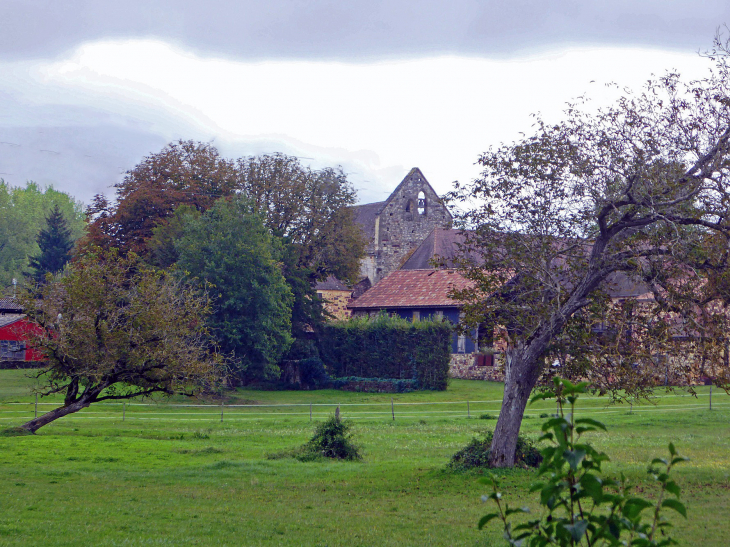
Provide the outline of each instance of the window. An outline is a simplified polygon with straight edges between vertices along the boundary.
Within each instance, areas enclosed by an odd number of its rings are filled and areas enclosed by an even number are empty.
[[[413,311],[412,320],[413,322],[420,321],[420,311],[416,310],[417,311]]]
[[[465,353],[466,351],[466,337],[463,333],[458,336],[457,343],[457,352],[460,353]]]
[[[426,201],[425,194],[422,190],[418,195],[418,211],[419,215],[425,215],[426,213]]]
[[[437,310],[434,314],[434,319],[437,321],[442,321],[444,316],[443,315],[443,311],[441,310]]]
[[[0,340],[0,359],[5,360],[14,360],[25,361],[25,343],[17,341]]]

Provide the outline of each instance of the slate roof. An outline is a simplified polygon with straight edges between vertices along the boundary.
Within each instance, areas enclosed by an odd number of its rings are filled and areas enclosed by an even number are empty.
[[[25,314],[8,314],[4,315],[0,315],[0,328],[11,324],[25,317]]]
[[[347,286],[334,276],[330,274],[325,281],[318,281],[315,285],[315,290],[333,290],[348,291],[350,290]]]
[[[370,240],[374,239],[375,233],[375,220],[385,202],[384,200],[383,202],[379,202],[353,206],[355,221],[361,228],[365,236]]]
[[[453,270],[418,269],[419,270],[396,270],[376,284],[356,300],[351,301],[347,308],[355,310],[371,310],[391,308],[426,308],[455,307],[460,304],[446,296],[451,289],[461,289],[473,286],[471,282],[467,280],[460,274]]]
[[[433,267],[430,261],[437,257],[444,257],[446,267],[454,268],[454,259],[457,255],[459,251],[458,244],[463,242],[463,232],[458,229],[453,229],[435,228],[418,247],[403,265],[401,269],[413,270],[414,269],[429,269]]]
[[[13,297],[0,297],[0,313],[18,313],[22,312],[22,308]]]

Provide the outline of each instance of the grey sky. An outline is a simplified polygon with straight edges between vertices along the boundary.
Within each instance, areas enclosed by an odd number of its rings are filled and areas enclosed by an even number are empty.
[[[529,129],[529,114],[538,110],[558,116],[563,102],[587,90],[589,81],[611,79],[637,86],[652,73],[671,68],[695,69],[697,50],[709,47],[716,28],[730,20],[730,4],[727,0],[685,1],[490,1],[454,0],[450,2],[398,1],[349,2],[316,0],[222,1],[0,0],[0,177],[17,186],[30,179],[67,191],[87,202],[97,191],[113,195],[112,185],[144,156],[177,139],[213,140],[225,155],[234,156],[278,151],[298,155],[315,167],[341,164],[351,174],[363,201],[382,199],[412,166],[420,166],[439,192],[445,192],[452,180],[470,178],[478,172],[473,165],[480,151]],[[609,53],[584,51],[598,45]],[[158,44],[170,44],[172,53]]]
[[[0,56],[5,59],[44,58],[62,53],[83,42],[109,38],[154,37],[175,42],[205,53],[224,54],[238,59],[305,58],[350,60],[440,54],[491,56],[518,54],[540,47],[573,44],[619,44],[695,50],[707,42],[717,26],[728,20],[730,9],[727,0],[616,0],[612,1],[572,0],[452,0],[448,2],[421,0],[382,0],[351,2],[328,0],[269,0],[265,1],[196,0],[4,0],[0,5]]]

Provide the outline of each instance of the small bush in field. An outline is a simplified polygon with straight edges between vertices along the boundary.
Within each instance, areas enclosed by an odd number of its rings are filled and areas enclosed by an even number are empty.
[[[490,449],[493,437],[492,431],[485,433],[484,439],[475,438],[465,447],[453,455],[451,460],[447,467],[452,470],[457,471],[461,471],[479,468],[488,468]],[[519,435],[518,440],[515,457],[515,464],[519,467],[538,467],[542,460],[541,454],[531,441],[523,435]]]
[[[315,461],[323,458],[358,461],[362,459],[359,449],[352,441],[349,431],[351,427],[350,423],[342,421],[338,416],[332,416],[327,420],[317,425],[312,439],[299,448],[294,450],[277,453],[268,456],[269,459],[279,459],[287,457],[292,457],[302,461]]]

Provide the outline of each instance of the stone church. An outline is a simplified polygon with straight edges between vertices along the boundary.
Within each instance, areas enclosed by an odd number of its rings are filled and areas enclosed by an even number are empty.
[[[435,228],[446,228],[451,226],[452,216],[418,167],[414,167],[385,201],[354,206],[355,219],[369,240],[366,250],[366,256],[361,263],[361,277],[369,279],[370,283],[374,284],[402,266],[410,256]]]

